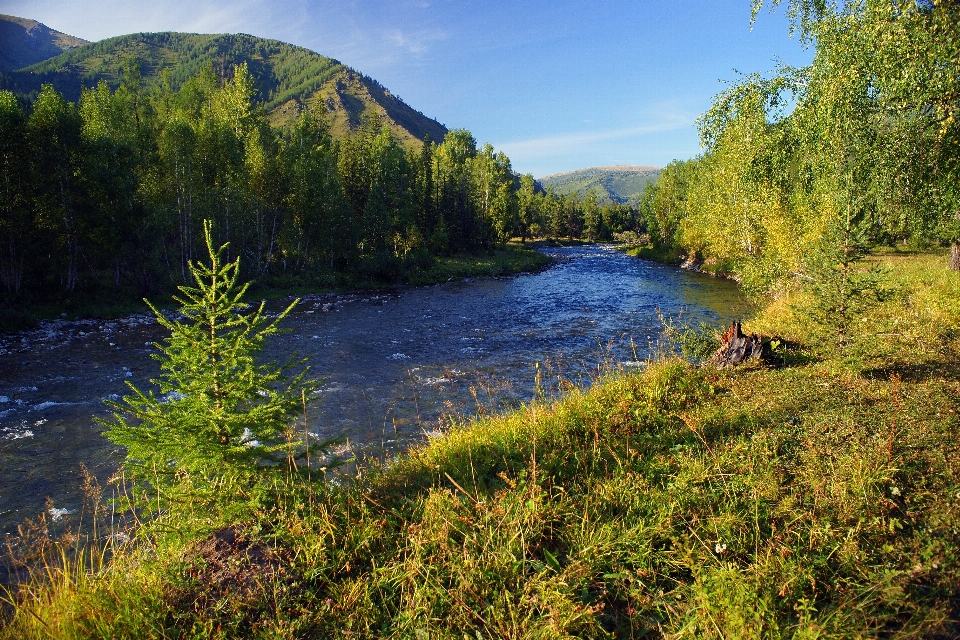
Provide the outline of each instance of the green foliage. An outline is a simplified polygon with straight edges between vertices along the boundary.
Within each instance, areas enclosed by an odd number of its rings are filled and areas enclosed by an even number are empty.
[[[843,229],[835,233],[838,237],[826,237],[817,252],[810,255],[808,271],[810,279],[806,286],[807,293],[799,307],[842,354],[857,336],[857,329],[866,319],[871,310],[892,295],[888,282],[889,276],[886,270],[875,264],[865,268],[862,263],[863,248],[856,240],[855,229]]]
[[[657,181],[649,183],[645,188],[640,199],[640,210],[646,225],[646,229],[655,245],[660,246],[668,246],[677,244],[676,236],[680,222],[688,214],[687,193],[694,178],[697,166],[695,161],[682,162],[674,161],[661,170]]]
[[[0,205],[0,227],[5,249],[0,254],[0,274],[5,295],[22,312],[44,305],[77,309],[144,298],[159,300],[190,279],[188,264],[203,251],[201,220],[213,220],[217,244],[229,243],[227,258],[243,254],[240,282],[257,279],[262,287],[355,287],[430,280],[432,256],[484,251],[537,227],[542,197],[528,188],[524,219],[519,216],[518,182],[507,157],[487,145],[479,151],[469,131],[453,131],[438,145],[425,138],[418,153],[404,146],[387,117],[365,115],[356,131],[340,141],[332,136],[335,118],[306,109],[286,129],[273,128],[258,95],[254,72],[244,62],[225,81],[209,65],[175,89],[170,73],[160,73],[161,86],[150,86],[137,61],[127,58],[120,67],[119,86],[113,91],[105,80],[80,93],[79,107],[46,84],[27,114],[9,91],[0,94],[2,201]]]
[[[126,450],[125,470],[144,488],[154,511],[196,503],[226,505],[246,497],[273,472],[288,470],[278,463],[302,452],[291,425],[312,385],[304,379],[305,370],[290,380],[283,374],[287,367],[256,363],[254,358],[296,301],[272,320],[265,315],[263,303],[253,312],[241,313],[248,305],[241,302],[247,286],[238,286],[239,258],[229,263],[222,262],[226,245],[215,251],[209,222],[203,227],[211,265],[189,263],[196,287],[180,286],[181,297],[176,297],[184,320],[170,319],[154,308],[158,321],[172,333],[155,358],[161,362],[161,377],[154,381],[160,392],[140,390],[130,385],[134,395],[125,396],[123,403],[108,403],[117,411],[105,435]]]
[[[782,66],[772,76],[746,75],[722,92],[699,121],[705,156],[666,168],[642,200],[643,215],[654,242],[665,243],[681,253],[728,266],[750,292],[761,298],[783,296],[790,288],[826,275],[804,256],[824,253],[824,242],[844,242],[835,230],[854,220],[866,244],[922,246],[932,242],[957,242],[960,131],[956,114],[960,80],[951,72],[960,53],[960,21],[955,3],[862,1],[838,3],[792,0],[786,3],[793,27],[816,52],[811,66],[798,69]],[[755,14],[766,3],[753,2]]]
[[[0,199],[0,234],[6,246],[4,251],[0,252],[0,275],[4,288],[8,294],[19,294],[22,286],[27,253],[31,250],[26,244],[33,221],[26,203],[29,196],[22,178],[27,170],[26,117],[13,94],[5,91],[0,91],[0,188],[2,192]]]

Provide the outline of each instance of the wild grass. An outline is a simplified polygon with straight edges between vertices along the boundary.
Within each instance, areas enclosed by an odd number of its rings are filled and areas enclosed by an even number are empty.
[[[684,261],[684,257],[677,248],[658,246],[651,244],[645,245],[624,245],[618,248],[625,253],[634,257],[640,258],[673,265],[679,265]]]
[[[431,265],[425,269],[413,269],[405,279],[406,283],[414,285],[430,284],[452,280],[460,280],[470,277],[492,277],[539,270],[550,264],[551,258],[514,242],[496,248],[485,254],[457,254],[437,257]]]
[[[890,264],[898,293],[861,322],[851,350],[833,353],[788,301],[776,302],[749,327],[789,338],[780,367],[716,370],[666,356],[636,373],[612,372],[588,390],[571,389],[561,400],[533,402],[515,411],[474,421],[454,419],[449,432],[383,466],[366,466],[355,479],[278,486],[274,498],[235,522],[185,521],[170,513],[142,531],[139,542],[104,566],[39,578],[9,596],[13,605],[1,638],[163,637],[498,638],[950,638],[960,636],[960,446],[957,412],[960,408],[960,280],[939,255],[877,256]]]

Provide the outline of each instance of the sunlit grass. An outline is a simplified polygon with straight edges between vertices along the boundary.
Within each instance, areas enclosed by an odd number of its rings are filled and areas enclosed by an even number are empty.
[[[587,391],[572,388],[563,398],[475,421],[452,420],[450,432],[382,467],[366,467],[352,484],[278,487],[275,499],[232,526],[240,535],[225,547],[211,534],[229,523],[179,522],[170,514],[159,525],[177,524],[188,536],[148,535],[104,571],[74,571],[69,579],[40,575],[14,598],[18,608],[3,637],[138,637],[549,638],[582,637],[751,638],[956,637],[960,584],[960,454],[957,412],[960,408],[960,276],[947,272],[943,255],[877,256],[894,267],[889,275],[899,294],[872,313],[854,338],[857,348],[841,357],[826,349],[788,300],[779,301],[753,322],[753,328],[797,341],[782,356],[787,366],[716,371],[666,356],[637,373],[612,372]]]

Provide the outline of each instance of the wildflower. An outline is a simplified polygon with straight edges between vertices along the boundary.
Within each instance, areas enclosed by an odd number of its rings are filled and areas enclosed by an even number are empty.
[[[901,495],[901,493],[900,489],[896,486],[891,486],[890,490],[891,494],[892,495],[896,497]]]
[[[715,553],[720,554],[724,553],[727,549],[727,545],[719,542],[715,544]]]

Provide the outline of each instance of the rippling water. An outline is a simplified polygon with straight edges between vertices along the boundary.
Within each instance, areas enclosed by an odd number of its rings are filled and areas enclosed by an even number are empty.
[[[324,379],[321,390],[314,398],[307,416],[311,432],[347,439],[359,455],[376,455],[398,451],[441,429],[443,414],[474,415],[479,411],[499,410],[528,401],[534,393],[535,365],[541,362],[546,390],[556,387],[557,375],[578,384],[588,384],[600,365],[629,367],[646,357],[661,328],[657,314],[719,324],[743,315],[747,306],[733,283],[632,258],[603,246],[550,249],[560,263],[540,273],[505,279],[467,281],[387,293],[308,296],[283,324],[289,332],[272,340],[264,355],[282,362],[293,354],[309,357],[313,376]],[[4,340],[0,356],[0,532],[15,533],[17,523],[40,512],[48,495],[62,508],[73,509],[79,484],[78,464],[83,461],[102,481],[115,470],[124,454],[103,438],[92,416],[107,416],[101,400],[126,393],[125,380],[144,387],[160,370],[147,344],[162,339],[161,327],[144,315],[107,323],[93,321],[47,324],[42,331]]]

